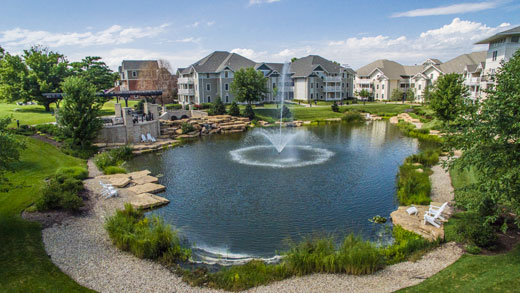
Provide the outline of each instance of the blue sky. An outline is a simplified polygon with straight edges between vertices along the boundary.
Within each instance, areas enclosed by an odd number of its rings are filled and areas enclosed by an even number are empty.
[[[180,1],[117,1],[113,0],[97,1],[36,1],[2,0],[0,12],[0,45],[12,53],[18,53],[34,44],[41,44],[64,54],[74,61],[88,55],[101,56],[115,70],[122,59],[167,59],[173,68],[186,66],[216,50],[224,50],[237,52],[256,61],[283,61],[312,54],[316,54],[357,68],[375,60],[385,58],[408,64],[418,63],[429,57],[445,61],[460,54],[487,48],[472,44],[484,37],[520,24],[520,1],[504,0],[478,1],[386,1],[332,0],[326,1],[266,0]]]

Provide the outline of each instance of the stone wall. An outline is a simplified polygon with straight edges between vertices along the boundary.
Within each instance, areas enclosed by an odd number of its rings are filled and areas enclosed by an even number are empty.
[[[96,139],[95,142],[100,143],[127,143],[127,139],[126,126],[124,125],[117,125],[113,126],[104,126],[101,130]]]

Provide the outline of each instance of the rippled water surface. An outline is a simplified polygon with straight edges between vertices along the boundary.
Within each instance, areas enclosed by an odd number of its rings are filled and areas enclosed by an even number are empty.
[[[159,182],[167,187],[166,192],[160,195],[170,200],[170,204],[152,212],[162,216],[169,223],[179,229],[181,234],[193,245],[196,258],[207,261],[244,260],[251,256],[269,258],[284,250],[288,239],[296,241],[313,233],[332,234],[340,237],[351,232],[361,233],[368,238],[375,239],[378,228],[367,220],[375,215],[387,217],[397,207],[395,181],[397,171],[404,158],[417,151],[418,147],[416,140],[402,136],[396,127],[386,122],[381,121],[355,126],[343,124],[310,127],[288,130],[306,132],[305,139],[287,147],[280,155],[264,141],[259,141],[250,134],[216,135],[207,137],[167,151],[139,156],[129,162],[129,170],[150,169],[154,175],[163,174]],[[277,165],[243,163],[244,155],[246,160],[257,162],[274,161]],[[319,160],[314,164],[301,164],[310,160]],[[283,164],[295,164],[289,168]]]

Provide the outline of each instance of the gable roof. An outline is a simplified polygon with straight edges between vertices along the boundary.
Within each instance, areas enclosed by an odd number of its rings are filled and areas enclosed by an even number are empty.
[[[488,44],[492,42],[500,39],[506,36],[511,35],[520,35],[520,26],[513,28],[496,34],[483,40],[477,42],[474,44]]]
[[[342,66],[339,65],[318,55],[309,55],[309,56],[297,59],[291,65],[290,72],[294,73],[293,77],[306,77],[312,74],[316,67],[320,66],[329,73],[340,73]]]
[[[150,68],[159,68],[157,60],[123,60],[122,62],[121,71],[124,70],[140,70]]]
[[[464,54],[456,57],[444,63],[437,66],[444,74],[450,73],[462,73],[467,65],[478,64],[485,61],[487,55],[487,51],[481,51],[477,52],[473,52],[468,54]]]
[[[216,51],[212,53],[196,62],[187,68],[183,69],[181,72],[183,75],[189,73],[189,69],[192,68],[196,71],[200,73],[216,73],[228,68],[233,71],[237,71],[242,68],[254,67],[256,63],[251,60],[240,55],[235,53],[231,53],[226,51]]]

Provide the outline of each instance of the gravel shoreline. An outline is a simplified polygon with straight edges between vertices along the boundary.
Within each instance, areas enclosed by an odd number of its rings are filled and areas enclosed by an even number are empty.
[[[118,198],[104,199],[98,196],[101,189],[98,179],[87,179],[84,186],[89,190],[93,204],[91,209],[83,215],[69,218],[42,231],[44,245],[53,262],[65,273],[83,286],[102,292],[220,292],[206,288],[193,287],[183,282],[181,277],[177,276],[161,265],[152,261],[139,259],[128,253],[121,251],[112,245],[103,226],[105,218],[113,213],[117,209],[123,207],[128,196],[122,189]],[[447,243],[432,251],[416,262],[405,262],[390,266],[372,275],[360,276],[325,274],[315,274],[303,277],[296,277],[251,289],[247,292],[390,292],[419,283],[453,263],[464,253],[455,243]],[[89,173],[93,174],[92,165],[89,161]]]

